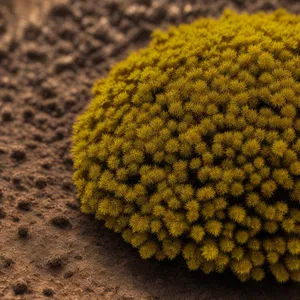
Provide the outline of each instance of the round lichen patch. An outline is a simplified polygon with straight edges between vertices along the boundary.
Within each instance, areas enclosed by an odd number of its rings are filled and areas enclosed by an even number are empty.
[[[138,249],[142,258],[172,259],[182,255],[191,270],[201,269],[206,273],[230,269],[242,280],[260,280],[270,271],[280,283],[289,280],[300,281],[300,120],[300,17],[280,10],[270,14],[240,15],[226,11],[219,20],[204,18],[191,24],[172,27],[166,32],[155,30],[151,43],[115,66],[105,78],[98,81],[93,88],[94,98],[75,124],[72,151],[74,158],[74,179],[80,199],[82,212],[92,214],[99,220],[104,220],[106,227],[122,234],[124,240]]]

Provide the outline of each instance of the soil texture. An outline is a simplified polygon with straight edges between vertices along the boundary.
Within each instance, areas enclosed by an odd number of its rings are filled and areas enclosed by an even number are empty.
[[[207,0],[174,1],[158,0],[73,0],[65,1],[11,0],[0,0],[0,299],[54,299],[91,300],[96,299],[131,300],[297,300],[300,296],[300,286],[291,282],[281,285],[269,278],[259,283],[250,282],[242,283],[231,274],[213,275],[207,276],[200,272],[189,272],[182,259],[160,263],[154,260],[142,260],[134,249],[123,241],[121,236],[105,229],[102,223],[80,212],[77,205],[76,192],[72,182],[72,158],[70,153],[72,126],[76,116],[82,112],[91,99],[91,89],[95,80],[105,76],[114,64],[127,56],[129,52],[141,48],[149,42],[151,33],[156,27],[165,28],[172,24],[189,23],[197,18],[210,16],[218,17],[225,8],[251,12],[262,10],[271,11],[282,6],[295,13],[300,13],[300,1],[276,0],[245,1]]]

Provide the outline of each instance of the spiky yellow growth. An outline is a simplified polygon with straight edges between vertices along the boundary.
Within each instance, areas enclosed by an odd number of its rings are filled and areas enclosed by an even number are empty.
[[[202,269],[205,273],[220,272],[230,268],[242,281],[249,279],[262,280],[267,272],[272,272],[278,281],[300,280],[300,177],[300,69],[299,45],[300,37],[300,17],[280,10],[270,14],[240,15],[226,11],[220,19],[201,19],[190,25],[169,28],[167,32],[155,31],[148,47],[130,55],[126,60],[116,65],[105,79],[98,81],[94,87],[94,99],[75,124],[73,137],[74,177],[81,203],[81,210],[85,213],[93,214],[109,228],[121,233],[125,241],[138,248],[141,258],[172,259],[181,254],[191,270]]]

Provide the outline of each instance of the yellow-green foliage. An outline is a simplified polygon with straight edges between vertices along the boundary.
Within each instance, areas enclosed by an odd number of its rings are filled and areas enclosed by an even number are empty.
[[[74,178],[81,201],[81,210],[85,213],[94,214],[97,219],[104,220],[106,227],[121,233],[124,239],[138,249],[142,258],[173,259],[181,254],[191,270],[200,269],[207,273],[231,269],[242,281],[250,279],[260,280],[270,271],[280,283],[290,279],[300,282],[300,44],[300,17],[280,10],[270,14],[240,15],[226,11],[219,20],[205,18],[188,25],[170,28],[167,32],[156,30],[148,47],[130,55],[126,60],[116,65],[105,79],[98,81],[94,87],[94,99],[74,125],[73,149],[75,173]]]

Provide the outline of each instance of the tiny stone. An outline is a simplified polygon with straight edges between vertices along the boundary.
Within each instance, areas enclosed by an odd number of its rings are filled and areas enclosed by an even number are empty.
[[[11,158],[18,160],[22,160],[25,159],[26,155],[25,150],[22,146],[14,146],[12,147]]]
[[[81,25],[86,28],[92,26],[96,23],[96,19],[93,18],[89,16],[85,16],[81,21]]]
[[[18,280],[18,281],[13,284],[13,288],[15,295],[22,295],[26,293],[27,291],[28,293],[28,286],[27,282],[21,279]]]
[[[36,141],[40,142],[43,141],[43,136],[38,132],[34,132],[32,136],[33,140]]]
[[[36,24],[30,22],[25,26],[23,35],[25,39],[29,40],[33,40],[37,39],[37,37],[41,34],[41,30],[40,27]]]
[[[20,238],[24,239],[28,237],[28,228],[24,226],[19,226],[18,229],[18,234]]]
[[[50,288],[45,288],[43,291],[43,295],[47,297],[52,297],[54,295],[54,291]]]
[[[138,22],[140,20],[142,20],[146,13],[146,8],[145,6],[137,5],[132,5],[128,7],[125,12],[126,16],[131,19]]]
[[[57,85],[52,81],[47,81],[43,83],[40,88],[41,94],[45,99],[47,99],[55,97],[57,94]],[[41,118],[44,116],[40,115],[38,116]]]
[[[123,19],[120,21],[119,28],[122,32],[127,32],[132,26],[132,22],[130,20],[126,19]]]
[[[57,48],[57,52],[63,54],[68,54],[72,53],[72,52],[74,49],[73,44],[71,42],[67,41],[61,41]]]
[[[18,209],[25,211],[30,211],[31,209],[31,202],[27,200],[22,200],[18,202]]]
[[[32,109],[30,108],[25,108],[23,112],[23,117],[24,121],[28,121],[32,119],[34,115],[34,113]]]
[[[13,174],[12,178],[12,182],[16,185],[20,185],[22,180],[21,178],[21,174],[20,173],[17,173]]]
[[[169,5],[168,13],[171,18],[171,19],[175,19],[180,16],[180,9],[177,5],[173,4]]]
[[[0,269],[3,268],[7,268],[13,265],[16,262],[13,259],[4,257],[5,256],[0,255]]]
[[[74,56],[68,55],[69,56],[65,56],[58,59],[55,64],[55,70],[58,74],[59,73],[67,69],[70,69],[72,66],[75,60]]]
[[[72,227],[71,223],[68,217],[64,216],[56,216],[51,219],[52,226],[53,225],[59,228],[64,229],[71,229]]]
[[[66,279],[71,277],[75,274],[74,273],[73,271],[68,271],[64,274],[64,278]]]
[[[45,61],[47,58],[47,54],[45,50],[40,48],[39,48],[33,44],[28,46],[24,50],[27,56],[30,60],[39,61]]]
[[[193,9],[192,5],[190,4],[186,4],[184,7],[184,13],[187,14],[191,13]]]
[[[41,166],[45,169],[51,169],[52,165],[50,160],[45,159],[45,160],[41,162]]]
[[[108,41],[110,40],[109,23],[107,18],[103,17],[96,23],[96,24],[88,29],[88,32],[96,38],[104,41]]]
[[[74,23],[65,22],[63,27],[59,29],[59,35],[63,40],[67,40],[72,41],[74,38],[78,33],[78,29],[75,25],[74,27]]]
[[[146,16],[150,22],[154,23],[154,24],[158,23],[157,24],[161,23],[165,16],[166,12],[165,13],[165,8],[162,6],[157,2],[155,2],[146,12]]]
[[[73,186],[72,182],[67,180],[64,180],[62,183],[62,188],[65,190],[72,190]]]
[[[47,265],[52,269],[58,269],[62,267],[63,267],[64,263],[64,261],[60,256],[56,256],[48,260]]]
[[[76,100],[72,98],[68,98],[70,99],[66,99],[64,103],[65,107],[65,108],[69,108],[73,107],[76,103]]]
[[[66,206],[72,209],[77,210],[79,208],[77,203],[69,201],[70,202],[66,202]]]
[[[94,290],[89,287],[86,287],[85,290],[86,292],[90,293],[94,291]],[[112,294],[110,293],[109,292],[106,296],[110,298],[112,297]]]
[[[12,216],[13,223],[14,221],[16,223],[20,221],[20,218],[17,216]]]
[[[66,134],[66,130],[63,128],[57,128],[55,131],[55,140],[59,140],[63,139],[63,138]]]
[[[51,45],[55,44],[57,41],[57,37],[54,32],[53,32],[49,29],[51,28],[45,27],[43,29],[43,34],[46,41],[48,43]]]
[[[47,181],[46,178],[42,177],[44,176],[40,176],[36,178],[35,182],[35,186],[40,189],[44,189],[47,185]]]
[[[26,145],[29,149],[36,149],[38,146],[38,144],[34,142],[27,142]],[[33,137],[35,139],[33,140],[37,140],[35,138],[35,133]]]
[[[5,107],[4,109],[3,107],[2,114],[2,119],[4,122],[8,122],[13,120],[13,116],[11,108]]]

